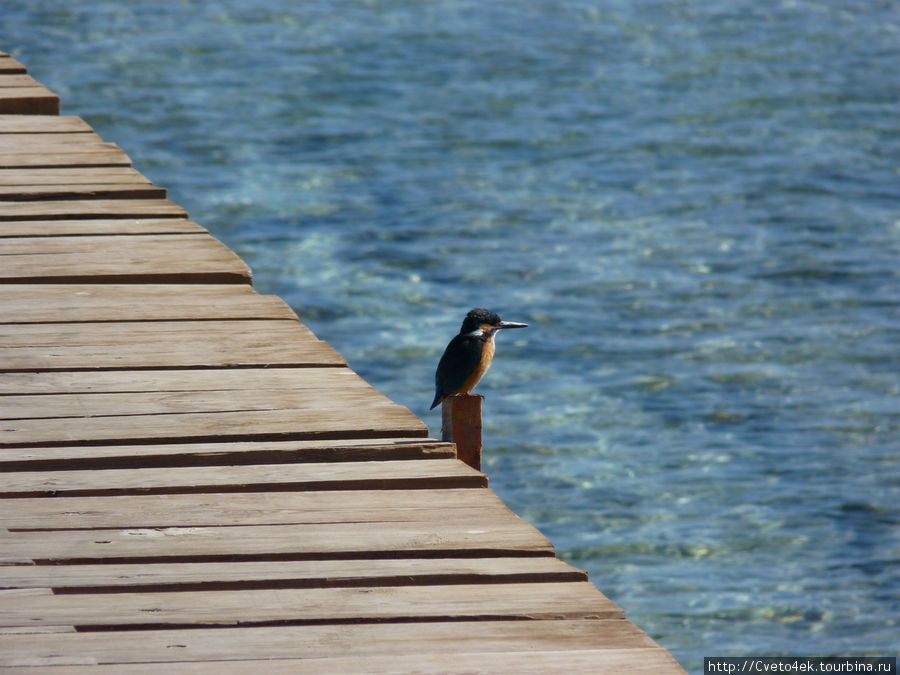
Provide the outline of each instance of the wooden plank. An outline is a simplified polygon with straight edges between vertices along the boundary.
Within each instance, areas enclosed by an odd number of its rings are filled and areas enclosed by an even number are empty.
[[[19,221],[10,221],[0,222],[0,238],[7,237],[87,236],[96,235],[138,235],[161,234],[209,234],[205,228],[187,219],[176,218],[150,219],[136,218],[128,219],[119,218],[113,219],[45,220]]]
[[[117,144],[104,141],[92,133],[77,133],[72,135],[84,137],[85,141],[78,143],[66,143],[61,138],[66,134],[0,134],[0,156],[29,154],[37,157],[52,158],[56,155],[72,153],[87,154],[104,154],[113,151],[125,152]]]
[[[13,57],[7,54],[0,56],[0,74],[25,74],[27,71],[24,65]]]
[[[151,181],[132,167],[99,167],[97,168],[66,168],[58,169],[50,168],[28,169],[0,169],[0,186],[33,186],[48,185],[53,186],[91,184],[127,184],[150,185]],[[90,135],[88,134],[57,134],[69,136]]]
[[[8,133],[0,134],[0,152],[20,152],[51,149],[57,151],[61,148],[70,148],[74,145],[86,145],[102,147],[106,149],[119,147],[117,145],[105,142],[101,136],[94,132],[77,131],[77,132],[63,132],[54,134],[23,132],[25,133]],[[79,150],[86,150],[86,147],[78,147]]]
[[[83,138],[82,142],[74,143],[66,142],[62,139],[70,134],[57,134],[35,133],[33,134],[0,134],[0,156],[29,154],[38,157],[42,157],[45,161],[57,155],[73,153],[84,154],[107,154],[112,151],[124,152],[117,144],[103,141],[94,133],[75,133],[70,135]]]
[[[262,494],[258,492],[231,493],[226,500],[218,493],[142,495],[87,497],[70,497],[63,500],[40,497],[20,499],[3,510],[0,525],[9,530],[115,529],[212,526],[218,524],[263,525],[339,522],[379,522],[434,519],[445,513],[448,519],[461,522],[455,515],[475,508],[496,519],[516,517],[492,490],[466,488],[430,489],[425,500],[422,493],[412,490],[354,490],[348,488],[336,491],[276,492]],[[0,567],[0,576],[5,577],[18,571]]]
[[[15,133],[61,133],[92,132],[93,128],[80,117],[72,116],[46,115],[2,115],[0,119],[0,134]]]
[[[0,589],[19,588],[53,588],[55,594],[71,593],[86,594],[117,592],[172,592],[263,589],[268,588],[322,588],[493,583],[563,583],[587,580],[587,574],[553,557],[542,557],[399,559],[375,560],[330,560],[222,563],[187,563],[13,566],[0,566]]]
[[[324,523],[287,525],[133,529],[121,530],[17,532],[1,537],[3,559],[18,564],[29,559],[40,565],[132,563],[138,564],[304,560],[329,559],[367,559],[433,557],[491,557],[554,556],[553,547],[538,531],[523,521],[513,518],[470,523],[424,521]],[[71,625],[66,617],[46,617],[51,625]],[[3,590],[0,594],[0,625],[5,625],[2,620]],[[7,625],[28,625],[14,622]]]
[[[131,161],[128,155],[120,149],[115,148],[99,151],[93,151],[89,149],[81,149],[74,145],[71,151],[52,153],[10,152],[0,154],[0,168],[43,168],[78,167],[102,167],[131,166]]]
[[[334,367],[347,364],[342,360],[321,368],[309,363],[307,368],[279,368],[271,365],[255,368],[200,370],[150,370],[136,374],[126,370],[115,370],[96,372],[87,377],[81,372],[64,371],[36,373],[10,373],[0,378],[0,395],[27,394],[53,394],[230,391],[248,389],[289,390],[343,388],[376,391],[350,369]],[[277,335],[291,341],[319,342],[314,334],[305,326],[297,322],[261,322],[245,322],[250,330],[257,325],[266,330],[276,330],[284,324],[294,324],[288,331]],[[210,322],[212,331],[219,323],[223,335],[228,335],[228,329],[239,322]],[[12,340],[11,333],[0,333],[0,339]],[[136,331],[154,324],[135,324]],[[148,330],[145,334],[150,340],[156,333]],[[0,325],[0,332],[7,327]]]
[[[0,471],[27,471],[161,467],[170,466],[203,466],[328,461],[371,461],[389,459],[455,458],[454,445],[421,438],[372,439],[339,440],[208,443],[170,443],[158,445],[33,447],[12,447],[0,448]]]
[[[330,345],[314,338],[301,323],[291,320],[209,320],[118,323],[58,324],[0,324],[0,372],[28,371],[175,368],[285,367],[339,366],[347,364]]]
[[[320,411],[324,414],[333,409],[348,406],[360,415],[366,408],[393,406],[389,399],[360,380],[347,379],[342,387],[329,387],[325,381],[317,388],[267,389],[240,389],[216,391],[164,392],[135,392],[108,394],[63,394],[47,396],[4,396],[0,415],[5,421],[66,419],[77,425],[80,418],[157,416],[170,414],[272,411]],[[142,420],[134,420],[135,424],[140,424]]]
[[[109,218],[187,218],[187,212],[177,204],[167,199],[85,199],[83,200],[55,200],[35,202],[12,202],[5,204],[0,212],[0,221],[71,219],[92,218],[100,219]]]
[[[34,625],[74,625],[83,629],[123,626],[139,627],[243,625],[292,622],[454,620],[487,618],[508,620],[543,619],[624,619],[624,612],[587,581],[566,583],[486,584],[441,586],[263,590],[171,593],[127,593],[103,594],[101,602],[92,602],[79,595],[54,595],[16,596],[5,602],[3,595],[14,591],[0,591],[0,625],[11,626]]]
[[[0,74],[0,88],[21,87],[29,87],[40,86],[39,82],[29,75],[25,74]]]
[[[281,368],[270,366],[255,368],[218,370],[152,370],[136,374],[125,370],[92,373],[90,377],[85,377],[83,373],[67,371],[40,373],[12,373],[0,379],[0,394],[8,396],[16,394],[80,394],[87,393],[110,394],[170,393],[237,392],[244,390],[267,390],[271,392],[340,389],[374,394],[384,401],[388,400],[350,369],[335,367],[345,363],[341,361],[325,367]],[[254,325],[276,329],[286,323],[289,330],[278,335],[294,341],[319,342],[309,329],[295,321],[211,322],[220,324],[247,323],[251,332]],[[0,339],[12,339],[8,333],[0,333]],[[0,419],[8,417],[0,411]],[[146,326],[139,323],[135,327]]]
[[[215,673],[257,675],[261,668],[273,675],[345,675],[349,673],[387,674],[414,673],[421,675],[470,675],[477,673],[496,675],[543,675],[557,673],[595,675],[599,673],[626,673],[638,675],[664,675],[686,673],[662,647],[641,649],[556,651],[484,654],[480,652],[474,653],[431,654],[426,652],[391,656],[378,656],[266,660],[262,667],[259,660],[214,662]],[[158,674],[159,664],[135,664],[57,666],[48,671],[56,675],[77,675],[85,673],[121,673],[125,675]],[[180,675],[210,672],[211,663],[166,663],[165,672]]]
[[[0,498],[14,498],[51,496],[58,497],[79,497],[83,496],[211,493],[319,490],[399,489],[481,487],[486,485],[485,476],[455,459],[428,459],[424,460],[410,460],[267,465],[151,468],[143,469],[112,469],[104,471],[70,471],[10,472],[0,474]],[[354,424],[350,421],[343,421],[348,427]]]
[[[114,443],[123,441],[200,440],[221,441],[229,439],[260,440],[299,438],[372,438],[398,436],[426,437],[428,428],[405,408],[394,404],[349,370],[330,367],[293,369],[253,368],[237,371],[142,371],[139,377],[118,370],[80,378],[77,373],[9,374],[0,380],[0,391],[4,391],[2,414],[8,421],[0,430],[0,444],[9,446],[35,444]],[[299,322],[208,322],[206,352],[218,350],[213,337],[214,324],[234,324],[247,332],[248,340],[260,340],[253,327],[275,324],[272,329],[261,331],[264,336],[283,335],[284,351],[315,358],[320,343]],[[2,327],[0,340],[41,343],[37,330],[15,333],[7,328],[46,328],[41,324]],[[242,351],[239,334],[225,329],[221,351],[230,357]],[[157,324],[135,324],[136,338],[150,344]],[[75,353],[109,353],[101,334],[94,345]],[[163,349],[162,354],[173,364],[178,349]],[[169,335],[162,345],[193,344],[188,340],[180,342]],[[24,349],[55,352],[61,348],[36,346]],[[130,346],[126,353],[144,352],[140,342]],[[21,388],[33,392],[22,396],[10,393]],[[270,361],[263,352],[260,366]],[[354,410],[353,416],[347,416],[346,409]],[[114,324],[96,324],[99,328]]]
[[[335,439],[382,438],[404,435],[427,437],[428,427],[407,409],[395,404],[381,404],[365,405],[351,395],[314,408],[194,413],[153,414],[95,418],[22,419],[4,422],[0,431],[0,445],[7,446],[93,444],[232,441],[251,440]],[[352,417],[347,415],[347,410],[354,410]]]
[[[414,654],[445,654],[445,666],[452,662],[451,654],[477,652],[481,654],[518,652],[526,653],[550,650],[561,652],[558,663],[567,664],[569,658],[581,651],[655,648],[656,644],[628,620],[602,620],[508,621],[418,623],[414,626],[390,624],[255,627],[182,631],[162,630],[130,632],[78,633],[54,635],[52,641],[41,635],[0,635],[0,666],[60,665],[90,662],[113,664],[150,663],[160,672],[160,663],[185,662],[203,663],[208,668],[213,661],[217,672],[230,661],[268,657],[267,666],[279,659],[327,659],[336,657]],[[416,672],[416,666],[412,664],[406,672]]]
[[[75,629],[71,626],[41,626],[39,627],[0,627],[0,635],[5,636],[34,635],[41,635],[45,636],[49,634],[74,633]]]
[[[135,199],[139,200],[150,199],[166,199],[167,190],[151,185],[91,184],[70,186],[0,186],[0,202],[21,201],[75,200],[92,199]]]
[[[37,86],[0,88],[0,114],[32,114],[47,115],[60,114],[60,97],[42,85]],[[4,66],[0,62],[0,70]]]
[[[122,236],[80,236],[0,238],[0,283],[197,283],[249,283],[251,271],[238,256],[216,239],[207,235],[182,235]],[[148,200],[164,204],[166,200]]]
[[[401,673],[414,672],[421,674],[469,675],[473,672],[516,675],[543,675],[554,672],[570,674],[625,673],[632,675],[660,675],[685,673],[670,654],[662,648],[643,648],[639,649],[583,650],[569,652],[549,651],[519,653],[463,654],[456,652],[447,655],[410,653],[399,656],[378,656],[329,658],[316,660],[291,660],[279,661],[274,669],[267,672],[325,675],[341,675],[352,672],[379,673]],[[249,662],[231,662],[226,666],[229,672],[255,672],[259,666]],[[186,667],[196,672],[203,672],[199,664],[179,664],[174,672],[189,672]]]
[[[33,323],[154,321],[171,321],[225,319],[297,319],[296,313],[278,296],[259,295],[252,287],[244,285],[190,284],[136,284],[114,285],[90,284],[11,284],[4,287],[0,299],[0,323]]]
[[[511,675],[543,675],[554,672],[570,674],[625,673],[640,675],[684,674],[685,672],[667,651],[661,648],[643,648],[637,649],[581,650],[569,652],[549,651],[519,653],[463,654],[456,652],[444,655],[438,654],[408,653],[398,656],[373,656],[279,661],[273,669],[266,672],[326,675],[342,675],[353,672],[378,673],[403,673],[414,672],[418,674],[470,675],[475,672],[496,675],[504,673]],[[229,672],[258,672],[258,662],[230,662],[225,666]],[[202,672],[204,667],[199,664],[167,665],[167,672]],[[143,665],[127,666],[126,673],[133,673],[132,668],[145,669]]]

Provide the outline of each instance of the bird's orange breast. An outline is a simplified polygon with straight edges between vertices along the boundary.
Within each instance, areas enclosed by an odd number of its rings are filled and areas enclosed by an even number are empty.
[[[466,379],[462,386],[457,391],[457,393],[467,394],[477,385],[489,368],[492,362],[495,351],[495,343],[493,335],[484,341],[480,361],[478,365],[470,375]]]

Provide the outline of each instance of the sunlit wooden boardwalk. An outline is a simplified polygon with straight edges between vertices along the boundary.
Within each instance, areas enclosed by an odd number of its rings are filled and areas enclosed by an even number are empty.
[[[17,60],[0,53],[0,589],[0,667],[22,667],[22,672],[283,672],[287,673],[430,672],[550,673],[683,672],[668,653],[642,632],[577,569],[557,559],[553,547],[536,529],[510,512],[487,486],[487,478],[456,459],[454,446],[429,439],[426,424],[358,378],[336,351],[314,336],[283,301],[254,292],[248,267],[135,169],[122,149],[104,141],[80,118],[58,116],[59,98],[29,78]]]

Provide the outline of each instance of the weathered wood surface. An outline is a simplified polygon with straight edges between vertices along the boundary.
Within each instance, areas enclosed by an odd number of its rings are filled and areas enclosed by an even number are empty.
[[[13,221],[0,222],[0,238],[9,237],[42,237],[104,235],[194,234],[209,233],[206,229],[190,220],[179,218],[118,218],[113,219],[45,220]],[[240,282],[246,283],[249,279],[249,271],[245,268]],[[96,281],[105,282],[105,279],[89,277],[85,281]],[[41,276],[30,277],[39,281],[45,281]]]
[[[47,133],[65,133],[92,132],[93,128],[85,122],[82,118],[74,116],[44,115],[20,115],[6,114],[0,116],[0,134],[15,133],[40,134]],[[2,57],[0,57],[0,63],[2,63]]]
[[[238,369],[236,362],[230,362],[225,369],[187,370],[182,368],[197,366],[193,361],[172,357],[166,369],[147,369],[137,374],[131,370],[115,369],[93,372],[89,378],[79,371],[37,372],[10,373],[0,378],[0,395],[52,394],[67,395],[90,393],[191,392],[265,389],[270,391],[324,389],[361,389],[385,400],[382,395],[352,371],[343,367],[347,363],[335,352],[337,359],[324,362],[307,361],[292,367],[277,367],[272,364]],[[242,325],[259,326],[269,329],[284,325],[285,332],[278,336],[300,343],[316,344],[322,342],[304,326],[295,321],[266,321],[226,322],[222,324],[238,327]],[[154,333],[164,339],[169,332]]]
[[[105,184],[150,185],[151,181],[136,170],[130,167],[101,167],[95,168],[30,169],[0,169],[0,186],[8,187],[23,186],[67,186],[98,183]],[[55,134],[51,137],[65,136],[76,138],[90,134]],[[12,135],[0,133],[0,142]],[[13,134],[17,139],[22,136]],[[0,117],[0,125],[4,118]],[[28,138],[35,134],[27,134]]]
[[[0,52],[0,74],[26,74],[27,71],[24,65],[10,55],[2,52]]]
[[[0,268],[0,283],[197,283],[247,283],[250,278],[249,268],[231,250],[209,235],[196,234],[133,236],[122,235],[100,236],[13,237],[0,238],[0,257],[4,264]],[[153,217],[152,210],[135,208],[128,214],[129,218]],[[117,203],[128,204],[130,200],[113,200]],[[41,202],[28,202],[29,206],[39,206]],[[4,230],[4,223],[0,221],[0,231]]]
[[[39,82],[29,75],[25,74],[0,74],[0,88],[19,87],[30,87],[41,86]]]
[[[329,391],[327,385],[339,372],[325,369],[298,369],[296,389],[235,389],[174,392],[143,392],[31,395],[9,395],[4,398],[0,432],[0,446],[55,445],[178,441],[251,440],[288,440],[293,439],[427,437],[427,427],[407,409],[397,405],[365,385],[352,385],[353,380],[345,377],[340,389]],[[141,376],[133,374],[136,390]]]
[[[54,284],[11,284],[3,287],[0,303],[0,323],[66,323],[158,321],[181,321],[253,319],[276,319],[297,320],[297,314],[278,296],[260,296],[248,286],[240,285],[197,284],[193,285],[152,284],[145,285]]]
[[[452,445],[414,437],[397,438],[270,441],[247,441],[178,443],[127,445],[9,446],[0,449],[0,471],[33,471],[79,469],[145,468],[165,466],[206,466],[328,461],[368,461],[456,457]]]
[[[166,672],[180,661],[198,663],[216,661],[216,673],[230,661],[258,659],[261,652],[273,659],[315,659],[321,667],[333,656],[373,658],[403,654],[443,655],[444,668],[450,668],[457,652],[478,653],[481,658],[513,652],[526,656],[548,651],[556,651],[558,661],[567,665],[587,643],[595,645],[594,650],[623,650],[652,648],[656,645],[629,622],[618,620],[556,620],[539,621],[432,622],[416,624],[413,631],[399,624],[371,624],[232,628],[227,630],[197,629],[189,631],[159,630],[142,631],[138,642],[133,632],[120,632],[55,634],[51,649],[46,635],[22,634],[0,635],[0,666],[70,665],[99,663],[116,664],[141,663],[166,664]],[[408,672],[418,672],[419,663],[407,664]]]
[[[4,87],[0,81],[0,114],[30,114],[49,115],[58,114],[60,110],[60,100],[58,96],[42,85],[32,86],[14,86]],[[8,60],[0,57],[0,72],[7,72],[12,65]]]
[[[74,132],[68,133],[62,132],[53,134],[13,133],[0,133],[0,153],[25,151],[38,154],[54,151],[70,152],[74,149],[81,152],[96,149],[106,150],[119,147],[114,144],[105,142],[100,136],[93,132]]]
[[[327,366],[344,365],[344,361],[327,343],[317,340],[298,321],[260,320],[255,321],[235,320],[82,323],[56,324],[0,324],[0,372],[26,371],[149,368],[211,368],[296,366]]]
[[[194,442],[225,441],[336,438],[386,438],[402,434],[427,436],[427,429],[406,409],[395,405],[373,404],[357,410],[352,407],[359,400],[348,395],[344,400],[318,406],[314,409],[290,408],[275,410],[242,411],[238,410],[185,413],[135,415],[132,421],[125,415],[106,418],[62,418],[11,420],[3,422],[4,429],[0,445],[61,445],[77,443],[122,443],[135,442],[158,443],[183,441]],[[353,416],[348,416],[347,410],[354,410]]]
[[[99,199],[72,199],[13,202],[4,204],[0,214],[0,221],[71,219],[91,218],[95,219],[114,218],[159,218],[163,217],[186,218],[188,213],[181,207],[166,199],[148,199],[109,200]]]
[[[0,567],[0,588],[52,588],[55,594],[71,594],[202,591],[277,588],[317,588],[438,585],[490,583],[518,583],[587,581],[586,573],[553,557],[528,557],[466,558],[405,558],[373,560],[296,560],[195,563],[44,565],[9,565]]]
[[[43,169],[0,169],[0,201],[51,201],[85,199],[165,199],[166,189],[154,185],[140,173],[129,167],[95,168]],[[21,147],[24,138],[33,138],[35,134],[0,134],[0,154]],[[70,134],[53,134],[48,136],[55,139],[63,138],[76,139],[93,135],[74,133]],[[69,147],[65,142],[60,142],[60,147]]]
[[[445,489],[431,488],[427,494],[429,500],[423,500],[420,491],[386,489],[358,490],[346,489],[332,491],[287,491],[235,493],[224,499],[217,493],[142,495],[95,497],[70,497],[65,499],[23,498],[14,503],[3,517],[4,526],[11,531],[90,529],[119,529],[210,526],[220,522],[247,525],[267,525],[317,523],[406,521],[412,519],[469,519],[477,509],[497,520],[513,515],[493,491],[462,488]],[[467,480],[476,474],[464,470],[459,475]],[[0,568],[0,576],[5,576],[9,569]],[[478,477],[477,484],[483,484],[483,477]]]
[[[678,665],[575,568],[557,559],[549,541],[487,488],[487,476],[456,460],[454,445],[432,440],[423,422],[360,379],[333,348],[318,339],[281,300],[254,292],[248,266],[133,168],[127,155],[78,118],[35,114],[0,116],[0,432],[0,666],[29,666],[32,672],[316,672],[681,672]],[[29,100],[35,84],[17,61],[0,52],[0,92],[17,91],[29,114],[48,102]]]
[[[4,393],[0,415],[0,446],[58,445],[136,442],[157,443],[161,441],[270,440],[274,439],[427,437],[427,427],[407,409],[393,403],[349,370],[331,347],[298,329],[284,332],[296,351],[298,366],[307,366],[312,362],[330,367],[258,368],[197,371],[147,371],[113,370],[86,378],[71,372],[18,372],[0,378],[0,392]],[[79,351],[112,369],[113,365],[106,360],[110,347]],[[167,363],[185,365],[174,346]],[[132,363],[133,353],[122,359],[122,368]],[[134,345],[115,343],[125,353]],[[292,328],[300,325],[296,322],[278,322]],[[236,339],[235,349],[240,351],[241,343]],[[212,352],[215,343],[206,345]]]
[[[415,673],[419,675],[468,675],[479,674],[542,675],[556,672],[569,674],[626,673],[640,675],[683,672],[671,655],[662,648],[620,649],[499,653],[461,653],[444,648],[448,651],[397,656],[334,657],[325,659],[283,659],[262,664],[257,660],[215,662],[215,673],[257,675],[263,668],[265,673],[299,675],[346,675],[350,673],[366,673],[371,675]],[[83,665],[67,666],[47,671],[60,675],[74,675],[88,673],[159,674],[159,664],[141,664]],[[210,663],[165,663],[165,673],[184,674],[209,673]]]
[[[211,413],[219,415],[231,412],[271,412],[284,410],[327,415],[327,411],[357,404],[368,407],[380,407],[391,405],[388,399],[378,394],[371,395],[368,390],[347,383],[340,391],[330,392],[327,399],[323,401],[324,389],[285,389],[276,391],[264,389],[240,389],[193,392],[170,392],[154,395],[146,392],[124,393],[101,395],[54,395],[49,397],[9,396],[4,402],[4,419],[11,421],[34,420],[115,418],[125,416],[137,418],[156,415],[187,415],[195,413]],[[150,424],[177,424],[174,420],[161,418],[149,420]],[[134,424],[139,426],[143,420],[135,418]]]
[[[91,134],[73,134],[84,141],[77,143],[66,142],[61,134],[0,134],[0,156],[14,155],[20,156],[29,155],[35,158],[41,158],[43,162],[47,162],[52,166],[53,157],[58,154],[64,155],[68,153],[89,154],[99,154],[104,155],[113,151],[125,154],[120,147],[113,143],[91,141]]]
[[[636,650],[616,649],[569,652],[551,651],[520,653],[460,653],[456,652],[422,653],[416,656],[385,656],[337,657],[326,659],[278,659],[261,665],[258,660],[231,660],[215,663],[215,672],[231,675],[247,674],[256,675],[261,671],[275,675],[283,673],[294,675],[346,675],[350,673],[366,673],[372,675],[411,673],[453,675],[491,674],[540,675],[556,672],[591,675],[599,673],[634,673],[638,675],[673,672],[683,673],[671,655],[662,648]],[[122,673],[126,675],[149,674],[158,675],[160,664],[94,664],[95,660],[87,659],[80,665],[68,665],[49,669],[34,668],[29,672],[75,675],[90,673]],[[210,663],[165,663],[165,672],[181,675],[209,672]]]
[[[552,545],[532,527],[514,518],[506,518],[505,522],[479,521],[477,527],[464,523],[442,523],[433,521],[336,523],[287,525],[231,526],[85,531],[19,532],[2,535],[2,560],[9,563],[30,559],[42,565],[76,565],[106,563],[138,563],[149,564],[185,562],[333,559],[347,558],[366,559],[479,556],[483,557],[552,555]],[[5,604],[0,592],[0,616]],[[69,625],[74,623],[70,620],[55,622]]]
[[[52,496],[57,497],[95,495],[213,493],[259,491],[287,491],[405,487],[411,489],[434,487],[481,487],[485,485],[484,475],[455,460],[428,459],[420,460],[320,463],[248,466],[179,467],[128,469],[21,472],[0,474],[0,498]]]
[[[166,190],[149,184],[143,185],[111,184],[80,184],[75,186],[59,185],[17,186],[0,186],[0,202],[7,202],[15,200],[33,200],[88,199],[94,198],[99,199],[162,199],[166,197]]]
[[[472,620],[486,616],[502,620],[577,619],[612,619],[625,617],[623,611],[588,582],[538,583],[527,584],[496,584],[310,589],[272,589],[216,592],[215,603],[209,603],[209,592],[155,593],[128,593],[102,594],[97,602],[86,605],[84,596],[65,594],[60,595],[0,590],[0,626],[73,625],[79,628],[99,629],[110,626],[159,628],[167,625],[189,627],[247,625],[277,622],[285,623],[354,621],[358,622],[428,620]],[[10,594],[10,603],[3,600],[4,594]]]
[[[25,150],[17,152],[6,152],[0,153],[0,168],[6,169],[17,168],[25,168],[100,167],[126,167],[131,166],[131,161],[127,154],[113,144],[108,144],[108,147],[101,149],[81,148],[77,145],[72,147],[65,151],[59,151],[29,152]]]

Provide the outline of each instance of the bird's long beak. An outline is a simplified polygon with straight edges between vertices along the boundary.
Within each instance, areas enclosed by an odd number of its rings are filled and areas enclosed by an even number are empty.
[[[521,328],[528,327],[528,324],[524,323],[513,322],[507,321],[501,321],[498,328],[502,329]]]

